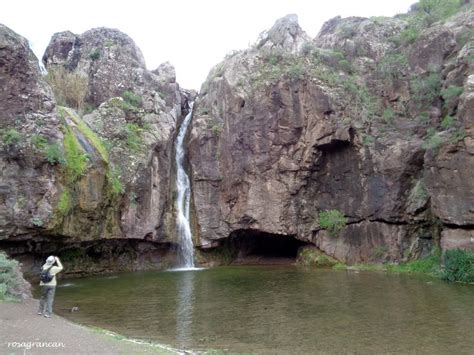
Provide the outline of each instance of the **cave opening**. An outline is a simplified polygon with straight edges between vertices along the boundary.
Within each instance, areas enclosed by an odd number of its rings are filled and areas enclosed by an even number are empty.
[[[239,230],[231,233],[230,237],[226,240],[225,245],[232,254],[233,258],[232,264],[291,264],[295,262],[298,255],[298,252],[301,247],[308,244],[297,239],[290,235],[274,234],[264,232],[256,230]]]

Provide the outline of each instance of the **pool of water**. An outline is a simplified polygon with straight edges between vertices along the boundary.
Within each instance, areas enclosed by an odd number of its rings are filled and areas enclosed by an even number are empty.
[[[322,353],[381,353],[472,354],[474,350],[474,287],[470,285],[450,284],[431,278],[371,272],[357,272],[325,270],[309,270],[293,267],[256,267],[240,266],[191,271],[127,273],[106,277],[93,277],[63,281],[56,293],[55,311],[76,322],[105,328],[130,337],[158,342],[184,349],[217,349],[241,352],[295,354]],[[68,312],[74,306],[81,308],[78,312]]]

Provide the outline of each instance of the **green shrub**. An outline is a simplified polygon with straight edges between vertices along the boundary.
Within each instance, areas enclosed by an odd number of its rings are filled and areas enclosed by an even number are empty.
[[[338,73],[337,74],[334,70],[330,70],[326,68],[321,67],[317,67],[311,71],[311,74],[315,77],[326,83],[330,86],[335,86],[341,83],[341,79]],[[347,84],[348,81],[343,82]]]
[[[398,45],[405,46],[412,44],[417,40],[420,34],[420,29],[419,29],[415,27],[408,27],[400,32],[398,36],[396,36],[394,40]]]
[[[58,163],[61,164],[65,163],[64,156],[61,148],[59,144],[55,143],[53,144],[48,144],[45,148],[44,152],[45,150],[46,159],[49,163],[53,165]]]
[[[273,66],[277,66],[281,59],[281,58],[282,57],[276,54],[272,53],[267,58],[268,63]]]
[[[219,137],[223,130],[223,124],[221,123],[214,123],[210,128],[214,136]]]
[[[454,117],[448,115],[444,117],[441,123],[441,127],[445,130],[449,129],[453,127],[455,123],[455,121]]]
[[[458,129],[454,131],[453,131],[450,136],[449,139],[449,143],[454,144],[455,144],[461,141],[465,138],[466,138],[466,131],[465,133],[463,129]]]
[[[429,129],[428,129],[425,141],[421,146],[425,149],[431,149],[436,150],[440,148],[443,144],[444,140],[440,134],[435,129],[431,128]]]
[[[287,72],[288,75],[290,79],[295,80],[299,80],[303,78],[305,73],[305,70],[303,66],[299,63],[296,63],[290,67]]]
[[[3,143],[6,145],[14,145],[20,142],[21,138],[22,138],[21,134],[17,130],[12,128],[3,133]]]
[[[107,173],[107,179],[111,198],[113,199],[119,196],[124,193],[124,188],[121,182],[120,178],[120,174],[119,170],[115,169],[110,169]]]
[[[444,270],[442,276],[443,279],[450,281],[470,282],[474,282],[474,252],[471,252],[460,249],[452,249],[445,252],[443,260],[444,262]]]
[[[392,124],[394,120],[395,114],[392,108],[388,107],[390,108],[385,109],[383,113],[382,117],[385,122],[389,124]]]
[[[42,135],[33,135],[31,139],[31,141],[34,147],[35,147],[38,149],[42,150],[46,148],[48,144],[48,142],[47,138]]]
[[[215,77],[221,77],[223,76],[225,72],[225,68],[224,63],[220,62],[215,68],[215,73],[214,71]]]
[[[9,258],[4,252],[0,252],[0,300],[14,300],[16,297],[14,290],[19,286],[21,281],[19,278],[19,265],[17,261]]]
[[[465,30],[464,30],[458,34],[457,38],[457,42],[460,47],[462,47],[472,38],[474,38],[474,28],[469,29]]]
[[[423,106],[421,107],[429,106],[436,98],[440,96],[441,80],[439,73],[433,72],[424,78],[419,77],[412,79],[410,83],[410,89],[412,94],[412,98],[417,104]]]
[[[351,95],[356,96],[358,95],[359,91],[359,86],[355,81],[348,79],[343,82],[343,88],[351,94]]]
[[[316,49],[315,45],[309,42],[305,42],[302,47],[301,49],[301,53],[306,56],[312,54]]]
[[[330,235],[334,237],[338,235],[341,230],[345,227],[348,221],[344,214],[337,210],[330,210],[326,211],[319,212],[319,223],[320,227],[328,231]]]
[[[430,117],[428,112],[421,112],[418,118],[420,122],[425,123],[425,124],[429,122],[430,121]]]
[[[338,67],[342,70],[348,73],[351,73],[353,70],[351,63],[347,60],[345,59],[338,61]]]
[[[134,152],[136,152],[140,151],[142,144],[142,140],[140,135],[142,131],[142,129],[138,124],[134,123],[127,123],[125,126],[125,131],[127,139],[126,144],[129,149]]]
[[[41,151],[44,155],[48,163],[52,165],[57,164],[65,164],[64,155],[61,146],[57,143],[50,144],[47,139],[47,138],[42,135],[32,135],[31,141],[34,147]]]
[[[140,95],[136,94],[131,91],[124,91],[122,94],[122,98],[123,98],[125,102],[134,107],[139,108],[141,107],[142,103],[142,98]]]
[[[375,142],[375,137],[372,136],[368,134],[362,134],[362,144],[365,146],[370,146],[374,144]]]
[[[408,60],[405,54],[390,54],[383,57],[381,61],[378,64],[377,69],[379,73],[382,77],[387,77],[392,79],[396,79],[401,77],[404,71],[408,69]]]
[[[339,26],[337,30],[341,38],[345,39],[349,39],[354,37],[357,33],[355,26],[346,23]]]
[[[450,139],[449,138],[450,143],[455,144],[461,141],[465,138],[466,134],[465,133],[462,129],[458,129],[460,130],[457,130],[451,134]]]
[[[99,49],[95,49],[94,51],[90,53],[89,57],[92,61],[96,61],[96,60],[100,59],[101,55],[101,53]]]
[[[343,88],[350,94],[356,98],[355,104],[358,108],[364,122],[369,122],[375,117],[377,113],[380,109],[380,105],[377,97],[371,94],[371,93],[365,85],[361,85],[357,83],[355,77],[348,77],[342,84]]]
[[[455,103],[455,102],[462,93],[463,91],[463,87],[456,86],[450,85],[449,87],[441,91],[441,95],[443,99],[445,102],[445,107],[448,107]]]

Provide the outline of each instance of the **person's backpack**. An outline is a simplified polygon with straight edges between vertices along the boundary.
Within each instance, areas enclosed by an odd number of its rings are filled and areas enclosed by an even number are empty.
[[[52,267],[51,265],[49,268],[42,270],[40,274],[40,278],[41,282],[46,283],[48,283],[52,281],[53,279],[53,275],[50,274],[50,270]]]

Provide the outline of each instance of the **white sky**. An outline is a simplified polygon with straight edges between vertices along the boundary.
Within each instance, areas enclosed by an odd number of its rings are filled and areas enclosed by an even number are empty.
[[[260,32],[271,27],[277,19],[291,13],[296,13],[303,29],[312,37],[316,35],[324,22],[335,16],[392,16],[397,13],[406,12],[414,0],[240,0],[236,1],[212,0],[79,0],[72,1],[62,0],[4,0],[1,5],[0,22],[29,40],[37,56],[41,58],[52,35],[56,32],[68,30],[78,34],[94,27],[107,27],[116,28],[128,34],[142,50],[148,69],[154,69],[162,62],[169,61],[176,67],[177,80],[183,88],[199,90],[211,67],[219,62],[231,50],[245,48],[256,40]]]

